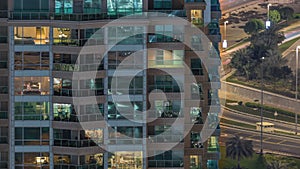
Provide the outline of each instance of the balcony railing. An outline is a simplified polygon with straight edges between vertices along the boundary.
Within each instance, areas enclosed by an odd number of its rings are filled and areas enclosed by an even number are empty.
[[[143,88],[137,88],[129,89],[131,88],[127,89],[118,88],[114,89],[114,87],[112,90],[110,85],[109,87],[110,89],[108,89],[108,95],[129,95],[127,94],[134,95],[139,95],[143,94]]]
[[[148,60],[148,67],[151,68],[183,68],[183,64],[185,62],[182,60]]]
[[[54,119],[52,120],[56,121],[71,122],[78,122],[79,120],[77,116],[78,115],[74,115],[72,114],[68,117],[58,116],[54,116]]]
[[[183,113],[180,112],[182,111],[178,111],[175,110],[171,111],[161,111],[163,112],[157,111],[149,111],[147,112],[148,116],[148,118],[178,118],[183,117]]]
[[[70,164],[61,164],[54,162],[55,163],[54,165],[54,169],[103,169],[105,168],[101,165],[97,164],[86,164],[82,165]]]
[[[91,71],[104,70],[104,65],[102,64],[72,64],[56,63],[54,63],[54,65],[53,70],[56,71]]]
[[[89,114],[87,115],[88,114],[84,115],[78,116],[78,120],[81,122],[98,121],[100,121],[104,119],[104,118],[103,114]]]
[[[183,134],[179,135],[174,134],[172,135],[167,135],[161,134],[163,135],[151,135],[148,137],[150,142],[153,143],[161,143],[176,142],[182,142],[184,137],[183,138]]]
[[[220,152],[220,150],[219,145],[214,145],[216,146],[209,146],[208,148],[208,152]]]
[[[79,140],[63,139],[54,139],[54,146],[70,147],[74,147],[78,148],[83,147],[87,147],[98,146],[98,144],[102,144],[103,142],[104,141],[99,141],[101,142],[97,143],[93,140]]]
[[[148,85],[148,91],[151,92],[151,91],[156,89],[158,90],[162,90],[163,92],[176,93],[183,92],[183,90],[180,86],[170,85]]]
[[[195,166],[197,165],[193,166],[190,166],[190,169],[202,169],[202,167],[200,166]]]
[[[134,18],[147,18],[148,16],[140,11],[130,10],[132,11],[121,12],[117,13],[107,12],[91,14],[61,14],[49,12],[39,12],[13,11],[9,12],[9,19],[14,20],[55,20],[74,21],[83,21],[96,20],[115,19],[133,14],[136,14],[132,16],[129,17]],[[144,12],[158,12],[168,14],[166,15],[171,16],[186,17],[186,13],[185,10],[150,10]],[[8,16],[8,11],[0,11],[0,17],[7,18]]]
[[[185,0],[185,2],[206,2],[203,0]]]
[[[157,34],[152,34],[148,35],[148,42],[151,43],[158,43],[156,42],[160,43],[159,42],[163,43],[166,42],[184,42],[184,35],[182,34],[176,34],[169,36]]]
[[[131,139],[110,139],[108,140],[108,144],[109,144],[115,145],[113,144],[121,145],[119,144],[124,145],[139,144],[143,144],[143,139],[133,138],[129,138]]]
[[[149,10],[145,12],[157,12],[167,14],[169,16],[185,17],[186,17],[186,11],[184,10]]]
[[[108,112],[110,113],[106,116],[108,116],[108,120],[125,120],[123,119],[132,120],[141,120],[143,119],[143,115],[142,114],[132,113],[127,113],[127,114],[123,112],[124,113]]]
[[[184,163],[183,160],[169,160],[164,159],[160,160],[150,160],[148,161],[148,165],[149,167],[160,168],[183,168]]]
[[[68,89],[59,89],[54,91],[54,96],[59,96],[76,97],[82,97],[95,96],[99,96],[104,94],[104,89],[82,89],[78,90]]]
[[[39,113],[38,111],[36,114],[26,115],[15,115],[15,120],[49,120],[49,114],[44,114],[44,115]]]

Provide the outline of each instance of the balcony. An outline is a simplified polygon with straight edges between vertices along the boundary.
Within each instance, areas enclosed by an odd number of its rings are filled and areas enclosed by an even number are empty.
[[[62,115],[54,116],[54,121],[70,122],[79,122],[77,115],[74,115],[72,114],[68,116],[64,115]]]
[[[96,90],[90,89],[82,89],[78,90],[68,89],[58,89],[54,90],[54,96],[60,96],[77,97],[84,97],[95,96],[99,96],[104,94],[104,89],[94,89]]]
[[[87,147],[98,146],[98,144],[102,144],[103,142],[104,141],[100,141],[96,143],[94,140],[79,140],[63,139],[54,139],[54,146],[71,147],[81,148],[82,147]]]
[[[150,143],[171,143],[169,142],[174,143],[183,142],[184,137],[183,134],[174,134],[168,135],[164,134],[160,134],[158,135],[149,135],[148,137],[148,141],[149,139]]]
[[[54,169],[103,169],[105,168],[101,165],[95,164],[86,164],[82,165],[72,164],[54,164]]]
[[[177,110],[172,110],[166,111],[168,110],[162,111],[154,111],[148,110],[148,114],[147,112],[148,116],[146,117],[151,118],[179,118],[183,117],[183,115],[180,110],[176,111]]]
[[[96,20],[115,19],[132,14],[136,13],[140,13],[142,12],[136,11],[131,11],[128,13],[122,13],[112,14],[110,15],[106,13],[88,14],[60,14],[48,12],[22,12],[12,11],[11,13],[10,11],[10,15],[9,19],[12,20],[53,20],[72,21],[83,21]],[[140,17],[143,15],[139,15],[137,16],[132,16],[133,18]],[[2,15],[5,16],[5,14]]]
[[[184,35],[182,34],[173,35],[173,37],[161,35],[159,34],[151,34],[149,35],[148,36],[148,42],[151,43],[163,43],[167,42],[165,43],[176,42],[184,42]]]
[[[104,65],[99,63],[91,64],[74,64],[58,63],[54,63],[53,67],[53,71],[57,71],[72,72],[77,72],[94,71],[99,71],[104,70]]]
[[[122,139],[118,138],[119,139],[114,139],[110,138],[108,141],[108,144],[113,145],[134,145],[139,144],[139,145],[143,144],[143,139],[135,138],[126,139]]]
[[[167,14],[169,16],[185,17],[186,17],[186,11],[184,10],[149,10],[146,12],[157,12]]]
[[[153,90],[162,90],[163,92],[170,93],[178,93],[183,92],[183,91],[182,87],[181,87],[177,85],[148,85],[148,92],[151,92]]]
[[[183,63],[185,62],[182,60],[148,60],[148,67],[151,68],[184,68]]]

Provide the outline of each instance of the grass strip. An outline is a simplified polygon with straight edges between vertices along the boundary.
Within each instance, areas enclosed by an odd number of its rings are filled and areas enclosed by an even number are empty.
[[[295,43],[300,39],[300,37],[296,37],[298,38],[295,38],[280,45],[279,48],[280,53],[283,53],[285,51],[291,46]]]

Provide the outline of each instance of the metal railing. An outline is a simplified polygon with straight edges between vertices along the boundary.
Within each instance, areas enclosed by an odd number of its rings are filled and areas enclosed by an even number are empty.
[[[161,112],[153,110],[148,110],[147,113],[147,117],[150,118],[179,118],[184,117],[183,113],[180,111],[172,110],[174,111],[167,111],[163,112],[163,111]]]
[[[126,139],[120,139],[122,138],[118,139],[114,139],[110,138],[108,141],[108,145],[109,144],[115,145],[113,144],[121,145],[119,144],[124,145],[138,144],[142,144],[143,143],[143,139],[134,138]]]
[[[169,93],[167,92],[173,93],[171,92],[178,93],[183,92],[183,88],[179,86],[175,85],[177,86],[173,85],[148,85],[148,91],[151,92],[151,91],[156,89],[159,90],[163,90],[161,91],[166,92]]]
[[[83,147],[87,147],[98,146],[98,144],[102,144],[103,142],[104,141],[100,141],[97,143],[93,140],[80,140],[64,139],[56,139],[55,137],[54,142],[54,146],[70,147],[74,147],[78,148]]]
[[[59,162],[55,162],[54,160],[54,168],[57,169],[104,169],[104,166],[97,164],[85,164],[81,165],[73,164],[59,164]]]
[[[151,68],[183,68],[184,62],[183,60],[148,60],[148,67]]]
[[[151,135],[148,137],[150,142],[153,143],[162,143],[175,142],[179,142],[183,141],[183,134],[179,135],[174,134],[172,135],[168,135],[163,134],[159,135]]]
[[[23,115],[27,112],[23,112],[25,113],[22,115],[15,115],[15,120],[49,120],[49,112],[48,114],[44,114],[36,113],[38,114]]]
[[[56,115],[55,115],[53,120],[56,121],[71,122],[79,122],[78,116],[76,115],[70,114],[72,115],[70,115],[67,117]]]
[[[56,71],[91,71],[104,70],[104,65],[102,64],[70,64],[58,63],[54,63],[54,65],[53,70]]]
[[[151,43],[157,43],[162,42],[160,43],[167,42],[184,42],[184,34],[173,34],[169,36],[157,34],[149,34],[148,37],[148,42]]]
[[[178,167],[182,168],[184,164],[183,160],[167,160],[164,159],[160,160],[149,160],[148,162],[148,166],[151,167],[157,167],[161,168],[165,167],[172,168]]]
[[[54,96],[59,96],[76,97],[80,97],[97,96],[104,95],[104,89],[82,89],[78,90],[70,89],[59,89],[54,91]]]
[[[148,18],[147,14],[141,12],[143,11],[130,10],[132,11],[125,11],[117,13],[118,12],[106,12],[91,14],[87,14],[83,13],[79,14],[66,14],[62,13],[44,12],[39,12],[17,11],[0,11],[0,17],[8,18],[12,20],[54,20],[75,21],[79,21],[100,20],[107,20],[105,19],[111,20],[119,18],[125,16],[132,18]],[[184,10],[149,10],[143,12],[157,12],[166,14],[170,16],[186,17],[186,11]],[[153,16],[153,14],[150,15]]]

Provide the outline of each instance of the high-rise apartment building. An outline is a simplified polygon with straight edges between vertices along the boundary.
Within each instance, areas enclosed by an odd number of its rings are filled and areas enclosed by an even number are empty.
[[[135,169],[157,168],[171,169],[217,169],[220,155],[218,141],[220,130],[219,126],[208,139],[201,139],[201,131],[208,118],[213,119],[218,118],[219,109],[218,90],[220,86],[218,68],[220,63],[218,45],[220,41],[219,20],[221,13],[218,0],[0,0],[0,168],[31,169],[41,168],[46,169]],[[146,22],[134,19],[125,26],[111,26],[101,29],[106,24],[122,16],[143,12],[161,12],[171,17],[176,16],[187,20],[206,34],[212,42],[207,45],[217,48],[216,52],[209,52],[207,57],[209,64],[206,70],[201,59],[188,47],[179,41],[186,38],[185,25],[177,25],[161,22],[151,26],[145,26]],[[91,52],[82,52],[83,45],[88,49],[97,44],[109,46],[118,43],[103,55]],[[200,35],[190,36],[191,45],[198,51],[204,50]],[[196,82],[190,84],[182,65],[187,65]],[[128,56],[134,57],[123,66],[120,75],[113,74]],[[140,69],[129,82],[129,88],[123,88],[129,74]],[[90,70],[98,70],[96,75],[89,73]],[[166,98],[162,97],[158,90],[165,93]],[[168,71],[174,72],[176,76],[169,75]],[[151,33],[143,33],[147,29],[151,29]],[[186,99],[180,99],[183,92]],[[190,106],[197,102],[199,106]],[[130,97],[130,103],[125,97]]]

